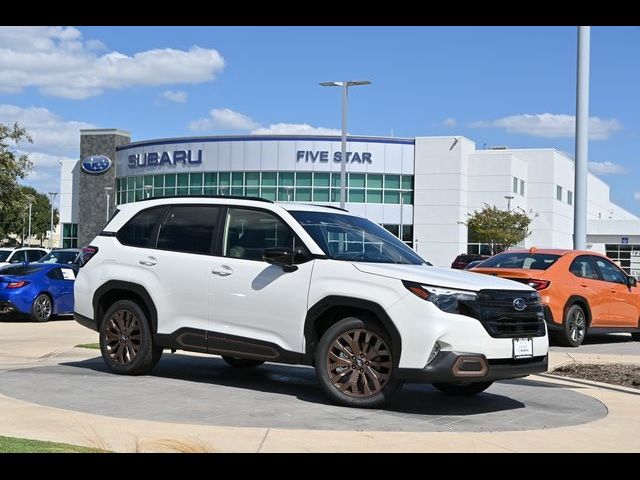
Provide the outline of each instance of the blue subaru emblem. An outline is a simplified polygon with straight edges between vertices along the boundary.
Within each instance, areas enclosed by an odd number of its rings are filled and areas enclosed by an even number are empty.
[[[103,155],[94,155],[86,157],[82,160],[81,166],[84,171],[91,174],[97,174],[102,173],[106,171],[111,167],[112,163],[111,159]]]
[[[526,301],[522,298],[516,298],[513,302],[513,306],[516,311],[522,311],[526,309]]]

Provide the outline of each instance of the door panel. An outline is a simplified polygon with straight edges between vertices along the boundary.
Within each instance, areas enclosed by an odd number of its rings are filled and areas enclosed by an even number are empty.
[[[608,321],[609,317],[610,291],[606,282],[601,281],[596,267],[591,256],[586,255],[582,255],[575,258],[570,265],[569,270],[572,275],[571,280],[570,291],[585,298],[589,304],[591,315],[591,325],[595,327],[606,325]]]
[[[595,263],[602,279],[601,283],[605,285],[608,290],[609,300],[609,312],[607,322],[604,326],[617,326],[622,327],[637,326],[638,322],[638,300],[637,296],[626,284],[626,275],[617,266],[607,259],[600,257],[592,257]]]

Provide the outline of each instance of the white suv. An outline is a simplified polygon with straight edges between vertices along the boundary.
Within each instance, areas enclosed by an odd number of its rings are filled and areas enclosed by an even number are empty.
[[[5,266],[11,264],[27,262],[35,262],[39,260],[48,253],[48,249],[40,248],[20,247],[22,248],[0,248],[0,266]]]
[[[483,391],[494,381],[546,371],[548,341],[539,293],[524,284],[485,275],[432,267],[392,234],[368,220],[336,208],[297,204],[276,204],[265,200],[229,197],[184,197],[146,200],[120,206],[117,214],[83,252],[80,271],[75,283],[75,319],[81,324],[98,332],[103,359],[113,372],[123,374],[145,374],[157,364],[165,348],[219,354],[232,367],[247,368],[270,362],[313,365],[324,391],[336,402],[350,406],[370,407],[381,405],[405,380],[430,383],[447,394],[470,395]]]

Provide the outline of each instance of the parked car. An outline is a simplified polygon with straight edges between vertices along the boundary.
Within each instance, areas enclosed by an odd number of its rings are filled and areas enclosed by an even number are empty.
[[[77,248],[71,248],[67,249],[55,249],[50,252],[38,260],[37,263],[47,263],[70,264],[77,264],[79,261],[79,255],[81,250]]]
[[[73,310],[73,285],[78,267],[77,265],[69,265],[33,263],[29,264],[19,264],[6,266],[0,269],[0,313],[5,314],[9,313],[30,315],[31,319],[38,322],[46,322],[54,315],[71,314]]]
[[[489,258],[489,255],[471,254],[459,254],[452,263],[451,268],[454,269],[461,269],[459,270],[465,269],[466,265],[472,261],[483,260]]]
[[[635,341],[640,341],[640,289],[636,285],[636,279],[628,275],[604,255],[588,251],[541,249],[533,248],[529,250],[518,250],[501,253],[485,261],[471,271],[506,278],[524,283],[538,290],[542,297],[547,325],[550,331],[562,345],[575,347],[580,345],[588,332],[630,332]]]
[[[430,266],[400,240],[375,223],[336,208],[233,197],[188,197],[144,200],[119,206],[120,211],[81,254],[81,267],[75,285],[75,319],[81,324],[99,332],[101,354],[108,368],[115,373],[133,375],[148,373],[158,362],[165,348],[219,354],[231,367],[248,368],[271,362],[313,365],[322,388],[333,401],[347,406],[370,407],[381,405],[399,388],[403,380],[431,383],[447,394],[470,395],[483,391],[495,381],[546,371],[548,343],[539,293],[524,284]],[[513,303],[527,305],[523,313],[515,309]]]
[[[48,250],[43,248],[25,247],[19,248],[0,248],[0,267],[5,265],[28,262],[33,262],[37,261],[48,253]]]

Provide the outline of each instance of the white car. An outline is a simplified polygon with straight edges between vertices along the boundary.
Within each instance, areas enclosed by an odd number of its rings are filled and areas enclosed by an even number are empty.
[[[25,247],[19,248],[0,248],[0,267],[10,264],[28,262],[35,262],[47,254],[48,250],[43,248]]]
[[[547,370],[548,340],[540,297],[534,289],[519,283],[495,277],[432,267],[402,242],[375,223],[337,208],[228,197],[184,197],[146,200],[119,206],[119,212],[81,254],[81,268],[74,286],[76,321],[98,332],[103,359],[114,373],[137,375],[151,371],[166,348],[217,354],[233,367],[255,367],[267,362],[313,365],[324,391],[336,402],[347,406],[370,407],[382,405],[405,380],[431,383],[446,394],[469,395],[483,391],[496,380],[520,377]]]

